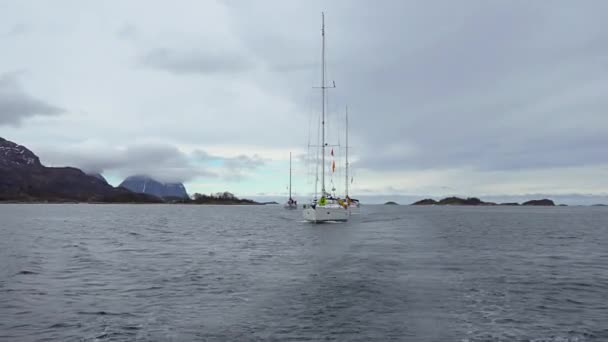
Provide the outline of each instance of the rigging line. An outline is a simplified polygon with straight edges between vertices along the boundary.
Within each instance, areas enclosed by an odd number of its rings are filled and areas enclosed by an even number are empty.
[[[310,185],[310,175],[311,171],[310,167],[310,152],[312,133],[312,126],[314,114],[313,115],[312,97],[309,91],[308,102],[309,106],[308,115],[308,127],[307,144],[307,148],[305,160],[305,167],[307,174],[306,179],[306,183]]]
[[[315,150],[315,171],[314,192],[314,199],[318,199],[318,194],[319,172],[319,153],[320,149],[318,146]],[[317,139],[316,144],[320,146],[321,134],[321,129],[317,128]],[[317,127],[319,128],[322,120],[321,117],[321,113],[319,113],[317,119],[318,117],[318,123]]]

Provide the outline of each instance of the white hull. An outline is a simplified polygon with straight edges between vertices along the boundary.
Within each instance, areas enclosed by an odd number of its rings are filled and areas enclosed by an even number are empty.
[[[311,207],[304,209],[303,214],[304,219],[311,222],[316,223],[326,222],[331,221],[347,221],[349,214],[348,210],[340,207],[322,207],[317,205],[315,208],[311,208]]]

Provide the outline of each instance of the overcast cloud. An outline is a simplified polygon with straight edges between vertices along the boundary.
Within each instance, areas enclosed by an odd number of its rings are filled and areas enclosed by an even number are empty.
[[[87,143],[76,146],[66,147],[60,150],[53,147],[41,147],[37,152],[45,158],[41,161],[48,166],[75,166],[88,173],[97,173],[104,174],[109,171],[115,171],[122,179],[130,175],[147,175],[164,182],[178,182],[189,181],[197,177],[216,177],[218,176],[204,165],[199,165],[188,155],[174,146],[163,144],[137,144],[120,147],[109,146],[98,143]]]
[[[223,52],[219,52],[215,54],[208,51],[199,51],[195,50],[187,51],[179,51],[163,48],[157,48],[148,52],[141,57],[141,62],[147,66],[160,69],[179,74],[190,73],[225,73],[245,71],[253,67],[250,61],[233,53]]]
[[[0,126],[5,125],[19,126],[23,120],[35,116],[43,116],[56,115],[61,114],[63,110],[57,107],[47,103],[28,94],[24,91],[18,81],[19,73],[5,73],[0,75]]]
[[[4,4],[0,17],[0,45],[0,136],[33,148],[46,163],[74,165],[103,172],[118,179],[133,171],[148,170],[166,178],[186,181],[190,192],[232,191],[245,194],[282,192],[289,150],[300,156],[317,137],[310,129],[318,118],[320,74],[320,11],[326,11],[329,80],[335,80],[337,88],[329,91],[329,142],[343,143],[343,107],[349,105],[354,181],[353,186],[369,194],[441,194],[454,193],[504,195],[534,193],[607,194],[605,150],[608,145],[608,96],[608,35],[605,29],[606,1],[501,2],[471,1],[231,1],[108,1],[93,3],[58,1],[49,4],[26,0]],[[296,182],[301,189],[311,188],[307,158],[296,158]],[[199,151],[203,151],[217,160],[201,161]],[[24,70],[27,77],[10,75],[15,70]],[[575,181],[586,176],[587,184]]]

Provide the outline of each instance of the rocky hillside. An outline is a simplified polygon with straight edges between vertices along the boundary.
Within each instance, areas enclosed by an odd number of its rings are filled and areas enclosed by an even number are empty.
[[[87,175],[92,176],[98,179],[104,181],[102,182],[108,183],[104,176],[102,174],[98,173],[90,173]]]
[[[32,152],[23,146],[0,137],[0,169],[25,169],[23,168],[37,169],[42,167],[39,158]]]
[[[45,167],[34,153],[22,145],[0,138],[0,201],[43,201],[58,202],[67,201],[90,202],[159,202],[160,199],[150,196],[134,193],[126,189],[113,187],[104,181],[92,176],[87,175],[79,169],[70,167]]]

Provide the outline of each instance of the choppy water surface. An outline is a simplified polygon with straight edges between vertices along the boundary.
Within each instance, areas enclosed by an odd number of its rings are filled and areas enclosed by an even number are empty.
[[[389,341],[608,341],[608,208],[488,208],[365,206],[361,215],[345,224],[310,225],[300,221],[301,213],[274,206],[254,207],[151,205],[0,205],[0,341],[75,341],[306,340]]]

